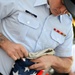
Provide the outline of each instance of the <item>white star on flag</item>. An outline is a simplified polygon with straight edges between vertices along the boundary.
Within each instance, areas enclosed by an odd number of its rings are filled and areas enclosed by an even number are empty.
[[[13,75],[19,75],[18,72],[19,71],[15,72],[17,73],[13,72]]]
[[[26,66],[24,72],[29,71],[29,68],[27,67]]]
[[[26,59],[24,58],[21,59],[24,61],[26,61]]]
[[[36,72],[32,73],[34,74],[29,74],[32,75],[36,75]]]

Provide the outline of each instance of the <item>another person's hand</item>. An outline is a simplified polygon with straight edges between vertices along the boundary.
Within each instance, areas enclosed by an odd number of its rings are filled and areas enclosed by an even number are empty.
[[[68,12],[65,6],[64,5],[62,0],[48,0],[48,2],[50,6],[50,10],[52,14],[56,16],[68,13]]]
[[[16,60],[21,58],[29,56],[28,55],[28,53],[26,49],[20,44],[14,43],[8,40],[7,41],[3,43],[2,47],[5,51],[12,59]]]
[[[33,65],[29,67],[30,69],[43,70],[49,69],[52,65],[53,61],[53,57],[55,56],[52,55],[45,55],[47,56],[43,56],[39,58],[31,60],[31,61],[35,63],[34,65],[33,63]]]

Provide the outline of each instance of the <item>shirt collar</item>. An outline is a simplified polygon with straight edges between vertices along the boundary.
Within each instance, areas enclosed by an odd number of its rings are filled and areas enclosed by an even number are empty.
[[[34,4],[34,6],[38,6],[42,5],[47,4],[47,0],[36,0]]]

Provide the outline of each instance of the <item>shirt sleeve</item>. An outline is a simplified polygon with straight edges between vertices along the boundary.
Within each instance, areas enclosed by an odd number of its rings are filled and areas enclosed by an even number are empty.
[[[68,57],[72,56],[72,51],[73,39],[73,28],[71,24],[70,27],[66,26],[69,28],[68,34],[66,36],[64,43],[60,44],[57,48],[56,46],[55,52],[55,55],[61,57]]]
[[[13,14],[16,10],[16,6],[14,2],[15,1],[9,0],[0,0],[0,20],[4,18]]]

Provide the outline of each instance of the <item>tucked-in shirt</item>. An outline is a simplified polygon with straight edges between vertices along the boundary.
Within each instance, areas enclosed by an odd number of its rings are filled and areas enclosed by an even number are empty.
[[[43,50],[49,48],[51,48],[55,50],[55,55],[61,57],[68,57],[72,56],[72,42],[73,38],[72,34],[73,36],[72,29],[72,20],[70,16],[66,14],[65,14],[58,16],[54,16],[52,13],[50,16],[50,10],[48,6],[47,0],[0,0],[0,32],[4,34],[10,41],[21,44],[30,52],[35,52]],[[1,57],[2,55],[6,57],[6,56],[9,57],[5,54],[2,54],[5,52],[1,52],[4,50],[0,50],[0,59],[4,60]],[[11,62],[9,59],[7,60]]]

